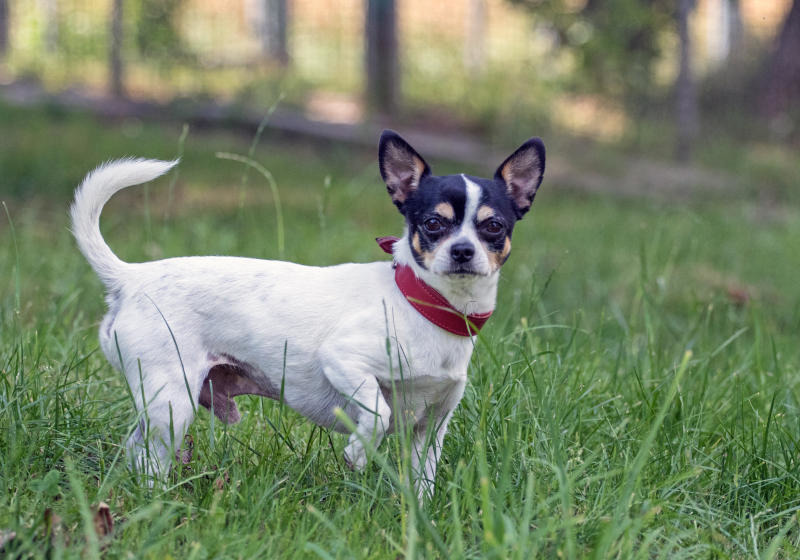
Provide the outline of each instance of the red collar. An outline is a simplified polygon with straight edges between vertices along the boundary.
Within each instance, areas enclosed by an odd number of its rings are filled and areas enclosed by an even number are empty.
[[[482,327],[492,314],[492,311],[486,313],[465,315],[454,308],[445,297],[418,277],[410,266],[395,263],[395,282],[410,304],[422,315],[431,322],[450,333],[466,337],[475,335]],[[394,245],[398,238],[393,236],[388,236],[375,239],[386,253],[392,254]]]

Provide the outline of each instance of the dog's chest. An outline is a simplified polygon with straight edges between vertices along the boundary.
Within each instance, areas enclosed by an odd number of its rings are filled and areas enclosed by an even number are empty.
[[[468,365],[472,351],[471,340],[465,339],[454,345],[421,345],[409,353],[405,368],[394,369],[389,376],[380,379],[381,390],[387,403],[395,411],[402,410],[407,420],[420,421],[431,407],[438,407],[443,403],[452,400],[455,393],[460,393],[466,383]]]
[[[438,417],[442,410],[453,408],[445,403],[457,402],[457,398],[462,392],[466,379],[460,380],[438,377],[419,377],[380,385],[382,395],[392,411],[392,416],[400,415],[404,421],[414,425],[427,420],[429,416]]]

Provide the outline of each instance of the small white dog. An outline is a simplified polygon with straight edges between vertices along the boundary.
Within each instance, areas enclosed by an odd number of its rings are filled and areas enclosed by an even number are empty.
[[[434,176],[421,156],[395,132],[383,132],[379,147],[379,169],[392,198],[407,222],[403,238],[378,240],[394,260],[364,264],[345,264],[322,268],[283,262],[219,256],[174,258],[137,264],[122,262],[100,236],[99,219],[104,204],[120,189],[155,179],[177,163],[129,159],[110,162],[89,173],[77,190],[71,210],[73,230],[79,247],[106,287],[108,311],[100,327],[100,345],[107,359],[125,375],[139,410],[147,412],[148,429],[142,421],[126,443],[132,464],[152,475],[163,475],[195,412],[195,403],[208,407],[224,422],[237,422],[240,417],[233,396],[252,393],[280,400],[323,427],[350,432],[335,412],[340,409],[355,426],[343,454],[350,467],[361,470],[367,463],[367,451],[396,427],[396,419],[412,423],[414,438],[412,464],[420,496],[432,493],[437,462],[449,419],[463,395],[475,332],[494,310],[500,268],[510,254],[512,226],[527,212],[544,175],[545,149],[538,137],[527,141],[501,164],[492,180],[462,175]]]

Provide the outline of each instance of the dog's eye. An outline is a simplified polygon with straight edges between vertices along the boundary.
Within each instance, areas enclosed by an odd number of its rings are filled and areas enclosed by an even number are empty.
[[[490,234],[498,234],[502,232],[504,228],[503,224],[496,220],[489,220],[483,227],[484,231]]]
[[[428,218],[423,224],[426,231],[430,233],[436,233],[440,231],[444,226],[442,222],[439,218]]]

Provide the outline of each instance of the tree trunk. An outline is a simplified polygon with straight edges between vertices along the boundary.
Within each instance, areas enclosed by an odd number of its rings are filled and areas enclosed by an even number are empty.
[[[0,0],[0,58],[4,57],[8,52],[9,46],[9,29],[10,27],[9,22],[10,16],[9,11],[8,0]]]
[[[779,35],[775,51],[767,65],[768,69],[764,87],[761,94],[760,107],[763,114],[768,117],[777,117],[789,109],[792,104],[799,104],[798,97],[800,93],[800,0],[794,0],[783,27]]]
[[[288,11],[287,0],[262,0],[262,9],[260,31],[262,43],[262,49],[266,56],[284,66],[288,65],[289,60],[287,32],[288,22]]]
[[[694,7],[694,0],[678,0],[677,15],[677,22],[680,50],[680,66],[675,86],[676,98],[676,121],[677,135],[676,156],[679,161],[684,163],[690,160],[694,143],[698,130],[698,106],[696,86],[692,72],[692,61],[691,40],[689,30],[689,17]]]
[[[123,38],[123,0],[113,0],[111,19],[110,40],[110,55],[109,59],[110,73],[110,89],[113,96],[122,97],[125,95],[123,74],[123,64],[121,55]]]
[[[395,4],[394,0],[367,0],[367,13],[365,30],[366,72],[366,100],[370,109],[388,114],[392,114],[396,110],[399,86],[398,65],[398,53]]]

